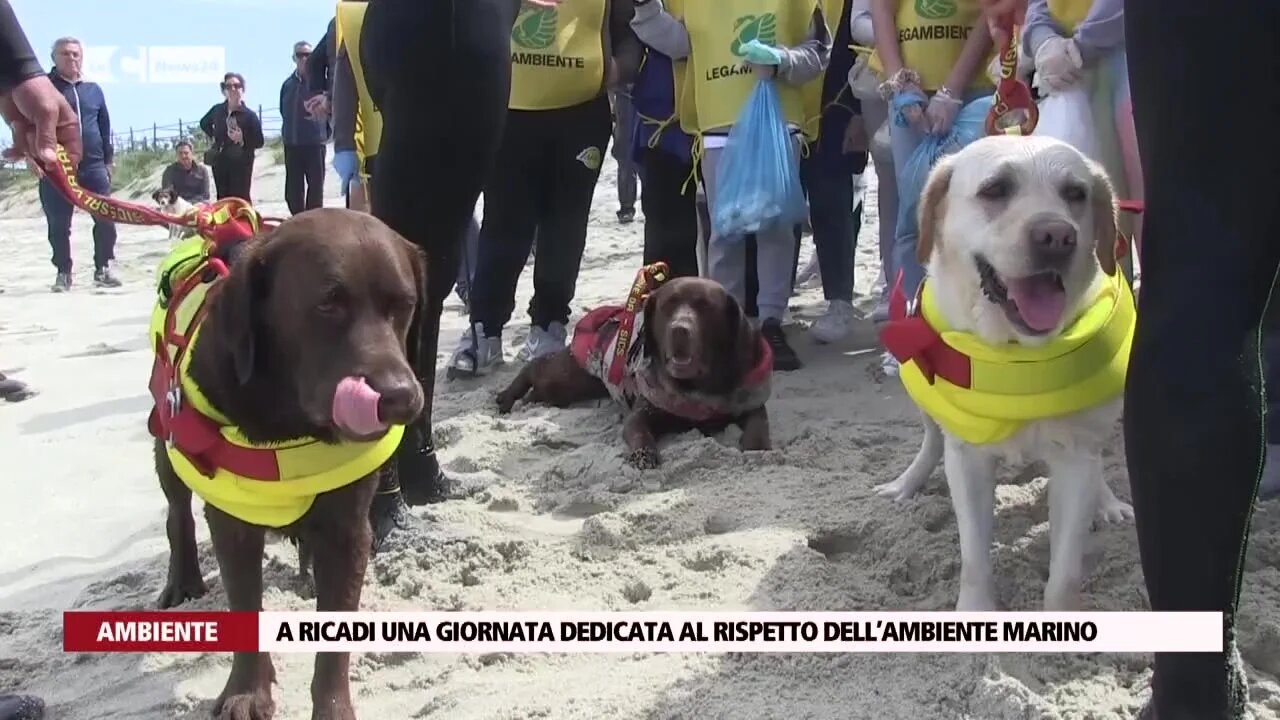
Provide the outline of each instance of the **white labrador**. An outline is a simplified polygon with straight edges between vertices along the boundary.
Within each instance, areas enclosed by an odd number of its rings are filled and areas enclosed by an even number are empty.
[[[1058,334],[1084,311],[1110,273],[1115,273],[1116,206],[1106,171],[1070,146],[1050,138],[1000,136],[982,139],[937,163],[921,199],[919,249],[941,315],[953,329],[972,333],[988,344],[1041,345]],[[978,447],[945,432],[926,415],[924,440],[916,457],[899,479],[876,488],[879,494],[901,500],[915,495],[942,459],[959,529],[961,568],[957,611],[996,610],[991,551],[994,518],[995,462],[1001,456],[1013,461],[1043,460],[1049,469],[1050,569],[1043,602],[1046,610],[1080,610],[1084,546],[1094,518],[1114,522],[1132,518],[1132,507],[1116,498],[1104,481],[1101,448],[1113,432],[1122,409],[1122,397],[1072,415],[1031,422],[1005,442]],[[1048,274],[1059,296],[1048,302],[1033,302],[1020,282]],[[994,282],[1000,286],[993,294],[983,287]]]

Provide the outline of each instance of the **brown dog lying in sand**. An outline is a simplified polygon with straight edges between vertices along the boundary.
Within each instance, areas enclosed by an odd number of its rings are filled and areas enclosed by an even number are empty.
[[[626,307],[608,306],[594,310],[577,324],[570,349],[530,361],[497,397],[499,413],[508,413],[520,398],[561,407],[589,400],[611,397],[631,408],[622,430],[630,464],[642,470],[658,467],[657,435],[697,429],[711,435],[736,422],[743,430],[740,446],[743,450],[763,450],[771,448],[766,403],[770,393],[772,355],[768,344],[750,323],[736,300],[714,281],[698,278],[675,278],[650,293],[633,328],[625,329]],[[620,328],[631,342],[617,343]]]
[[[405,352],[425,270],[418,250],[371,215],[322,208],[287,221],[271,232],[243,244],[225,279],[201,259],[198,243],[178,246],[162,268],[161,300],[153,316],[152,332],[157,351],[151,386],[157,404],[148,425],[156,439],[156,468],[168,502],[169,578],[158,604],[170,608],[206,591],[198,561],[191,502],[193,490],[203,498],[221,576],[231,611],[258,611],[262,609],[264,540],[269,528],[301,540],[313,560],[318,611],[357,611],[372,540],[369,514],[381,472],[396,472],[392,459],[404,427],[421,412],[425,398]],[[232,720],[272,718],[274,667],[267,653],[236,653],[227,682],[213,709],[216,717]],[[312,682],[313,718],[352,720],[348,653],[319,654]]]

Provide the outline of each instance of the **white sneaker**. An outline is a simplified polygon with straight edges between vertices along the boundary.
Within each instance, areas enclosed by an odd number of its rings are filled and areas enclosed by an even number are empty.
[[[891,377],[897,377],[899,374],[899,364],[897,360],[891,353],[886,351],[882,354],[881,363],[882,369],[886,376]]]
[[[567,332],[565,325],[558,322],[553,322],[545,329],[535,325],[531,327],[530,332],[525,344],[518,352],[516,357],[520,361],[527,361],[563,350],[566,346]]]
[[[871,311],[870,318],[873,323],[881,323],[889,321],[889,307],[890,291],[886,284],[879,287],[879,299]]]
[[[815,280],[820,282],[821,278],[820,267],[816,251],[809,258],[807,262],[798,272],[795,281],[795,285],[798,289],[802,287],[807,288],[815,285]]]
[[[451,379],[459,377],[472,377],[483,374],[504,363],[502,337],[485,337],[482,325],[477,323],[470,329],[464,332],[446,368],[446,376]]]
[[[850,331],[850,324],[854,317],[853,305],[849,302],[841,300],[829,301],[827,311],[810,326],[810,333],[818,343],[836,343],[847,337]]]

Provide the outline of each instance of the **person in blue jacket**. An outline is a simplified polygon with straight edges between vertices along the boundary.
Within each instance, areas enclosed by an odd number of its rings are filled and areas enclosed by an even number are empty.
[[[674,78],[670,58],[647,46],[643,50],[642,61],[632,89],[632,108],[638,120],[632,146],[633,157],[639,169],[641,184],[641,205],[645,216],[643,260],[645,264],[663,261],[667,263],[672,277],[696,277],[699,273],[697,260],[698,222],[696,202],[696,182],[691,182],[693,138],[682,131],[675,115]]]
[[[64,37],[54,42],[52,56],[55,67],[48,77],[79,117],[83,146],[83,156],[77,168],[77,179],[80,185],[90,191],[103,195],[110,195],[113,154],[110,118],[104,94],[100,86],[82,79],[83,49],[81,43],[74,38]],[[47,221],[49,241],[52,249],[52,260],[57,272],[52,288],[53,292],[66,292],[72,288],[71,226],[74,207],[47,179],[41,179],[39,187],[39,197]],[[114,223],[95,215],[93,219],[94,263],[94,285],[98,287],[120,287],[121,283],[112,270],[117,233]]]
[[[301,41],[294,44],[292,57],[296,67],[281,86],[280,107],[286,176],[285,183],[285,197],[291,215],[322,207],[325,172],[326,145],[330,137],[330,126],[326,117],[313,115],[304,105],[311,96],[306,75],[312,51],[310,43]]]

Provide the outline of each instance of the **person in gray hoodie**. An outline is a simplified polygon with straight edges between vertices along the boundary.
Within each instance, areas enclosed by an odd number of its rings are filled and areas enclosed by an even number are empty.
[[[759,280],[756,304],[761,322],[761,331],[773,351],[775,371],[799,370],[800,360],[787,341],[782,325],[792,287],[797,240],[790,226],[757,232],[756,266]],[[781,53],[781,63],[775,67],[752,68],[757,74],[775,77],[785,85],[800,86],[820,76],[829,62],[832,41],[820,5],[815,5],[807,36],[795,46],[775,48]],[[666,11],[661,0],[636,0],[632,28],[642,43],[675,60],[689,58],[693,52],[691,36],[684,23]],[[708,275],[723,285],[744,308],[748,305],[746,275],[747,247],[742,238],[721,237],[713,232],[708,243]],[[717,166],[731,129],[731,125],[702,132],[702,178],[711,216],[715,213],[715,189],[718,183]],[[728,16],[733,14],[733,0],[725,0],[721,9]],[[792,126],[793,135],[799,137],[800,127]]]

